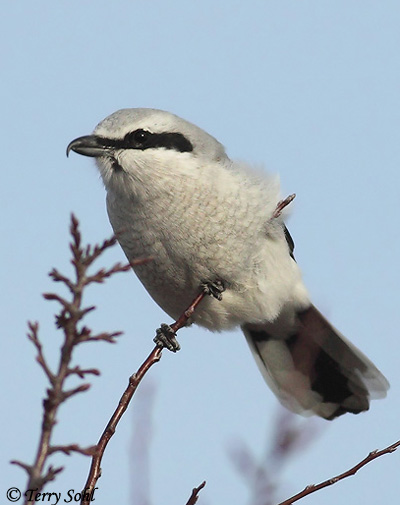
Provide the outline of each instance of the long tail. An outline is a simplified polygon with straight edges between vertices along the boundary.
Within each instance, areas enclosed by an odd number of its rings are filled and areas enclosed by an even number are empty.
[[[269,385],[284,406],[295,412],[305,415],[316,414],[326,419],[331,420],[347,412],[356,414],[368,410],[371,399],[385,397],[390,384],[369,359],[338,332],[312,304],[307,310],[296,313],[293,324],[281,319],[273,323],[243,325],[242,329],[263,375]]]

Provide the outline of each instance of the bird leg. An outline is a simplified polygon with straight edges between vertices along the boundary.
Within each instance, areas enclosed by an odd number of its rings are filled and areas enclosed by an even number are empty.
[[[180,317],[176,322],[171,325],[165,324],[161,324],[161,327],[156,330],[156,335],[153,340],[158,348],[166,348],[172,352],[176,352],[181,349],[176,337],[176,331],[187,324],[190,318],[198,305],[205,296],[208,295],[212,296],[218,300],[222,300],[222,293],[225,289],[224,283],[219,280],[211,281],[201,283],[201,293],[196,297],[188,308]]]
[[[204,282],[200,285],[202,290],[205,294],[213,297],[219,301],[223,300],[222,299],[222,294],[225,290],[225,287],[223,281],[219,280],[214,280],[216,281],[210,281]]]

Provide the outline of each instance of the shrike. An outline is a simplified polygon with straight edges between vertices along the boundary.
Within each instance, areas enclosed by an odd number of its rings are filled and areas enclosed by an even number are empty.
[[[330,420],[347,412],[356,414],[369,409],[370,399],[384,397],[389,386],[388,382],[371,361],[337,331],[311,303],[293,254],[294,244],[279,212],[280,191],[278,178],[270,176],[262,176],[242,164],[230,160],[219,142],[200,128],[168,112],[152,109],[121,109],[100,122],[92,135],[77,138],[70,143],[67,150],[95,158],[107,192],[107,209],[111,224],[128,259],[151,257],[152,261],[134,267],[137,275],[153,299],[175,320],[199,293],[200,285],[223,286],[222,300],[207,296],[194,313],[192,321],[215,332],[241,326],[263,376],[282,404],[297,413],[318,415]]]

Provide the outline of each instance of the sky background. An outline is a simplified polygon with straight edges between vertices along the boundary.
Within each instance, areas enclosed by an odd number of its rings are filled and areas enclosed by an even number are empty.
[[[312,419],[306,427],[316,438],[283,468],[277,499],[284,499],[306,486],[345,471],[373,449],[384,447],[400,438],[399,299],[400,67],[400,5],[398,1],[346,0],[158,1],[21,0],[4,4],[0,21],[2,183],[1,188],[1,342],[1,499],[4,504],[6,490],[13,486],[24,488],[27,479],[22,470],[9,464],[12,458],[32,463],[37,445],[45,380],[34,358],[34,349],[26,338],[27,320],[40,320],[40,334],[49,362],[56,363],[62,336],[54,330],[54,304],[42,300],[41,293],[55,289],[46,273],[54,266],[70,274],[67,230],[71,211],[79,217],[85,241],[98,242],[112,234],[105,209],[105,193],[92,159],[73,155],[67,160],[64,149],[73,138],[90,133],[99,121],[121,107],[151,107],[169,110],[199,125],[224,143],[230,156],[280,174],[283,194],[297,193],[288,225],[296,243],[296,256],[314,301],[333,323],[375,362],[392,383],[387,400],[375,402],[368,414],[342,417],[331,423]],[[95,504],[185,504],[192,488],[207,479],[198,504],[251,504],[251,491],[231,462],[230,451],[244,444],[256,460],[263,457],[279,414],[278,403],[263,380],[240,332],[213,334],[194,326],[179,333],[182,350],[176,355],[165,352],[162,361],[151,370],[107,449]],[[99,343],[80,347],[73,362],[102,369],[101,377],[92,379],[92,390],[70,400],[60,411],[54,443],[95,444],[130,377],[150,351],[155,328],[169,320],[149,297],[133,274],[128,272],[90,290],[85,302],[99,306],[86,322],[98,331],[122,330],[124,334],[115,346]],[[355,476],[307,498],[301,503],[318,504],[396,502],[400,491],[399,477],[400,452],[375,461]],[[90,459],[79,455],[53,459],[67,468],[45,491],[81,490],[86,480]],[[148,465],[134,457],[140,421],[139,440],[149,435]],[[105,266],[125,259],[117,246],[102,259]],[[142,419],[151,402],[150,422]]]

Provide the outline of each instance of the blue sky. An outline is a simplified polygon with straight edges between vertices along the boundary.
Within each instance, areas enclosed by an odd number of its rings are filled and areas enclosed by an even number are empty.
[[[0,303],[3,333],[1,341],[2,420],[1,497],[9,486],[25,487],[24,472],[8,463],[11,458],[32,462],[39,432],[42,393],[46,385],[26,336],[26,320],[40,320],[41,334],[49,360],[55,361],[61,340],[53,326],[53,305],[43,300],[40,293],[54,289],[46,273],[55,265],[68,273],[67,227],[72,210],[80,219],[86,241],[100,241],[111,233],[105,210],[105,193],[93,162],[85,157],[65,157],[65,147],[75,137],[89,133],[100,120],[121,107],[156,107],[174,112],[206,129],[225,145],[230,156],[280,174],[283,193],[298,193],[288,225],[296,243],[296,256],[316,305],[381,368],[392,384],[388,399],[374,403],[369,414],[343,417],[330,424],[318,420],[312,425],[319,433],[314,443],[293,459],[282,474],[281,500],[306,486],[346,470],[373,449],[383,447],[400,438],[399,415],[400,374],[398,369],[399,269],[400,67],[400,3],[393,1],[222,1],[176,2],[44,0],[34,3],[22,0],[5,5],[0,22],[2,117],[2,149],[1,222],[3,242]],[[262,455],[277,414],[277,401],[264,383],[240,333],[212,334],[194,327],[180,333],[181,353],[167,354],[146,379],[141,395],[154,388],[149,486],[151,503],[185,503],[192,487],[207,479],[200,503],[249,503],[249,490],[230,462],[228,452],[234,441],[242,440],[258,458]],[[87,320],[97,330],[124,330],[118,345],[97,344],[79,349],[75,362],[102,370],[102,377],[92,379],[93,389],[61,408],[54,442],[88,445],[95,443],[130,376],[150,350],[155,327],[168,320],[132,274],[124,274],[89,292],[87,302],[99,307]],[[96,503],[133,503],[132,496],[144,482],[132,459],[132,442],[138,415],[134,401],[106,452]],[[349,480],[307,498],[307,504],[394,502],[398,494],[399,453],[380,459]],[[67,468],[48,491],[80,490],[86,478],[89,460],[80,455],[57,460]],[[115,248],[103,258],[107,265],[124,259],[121,249]]]

